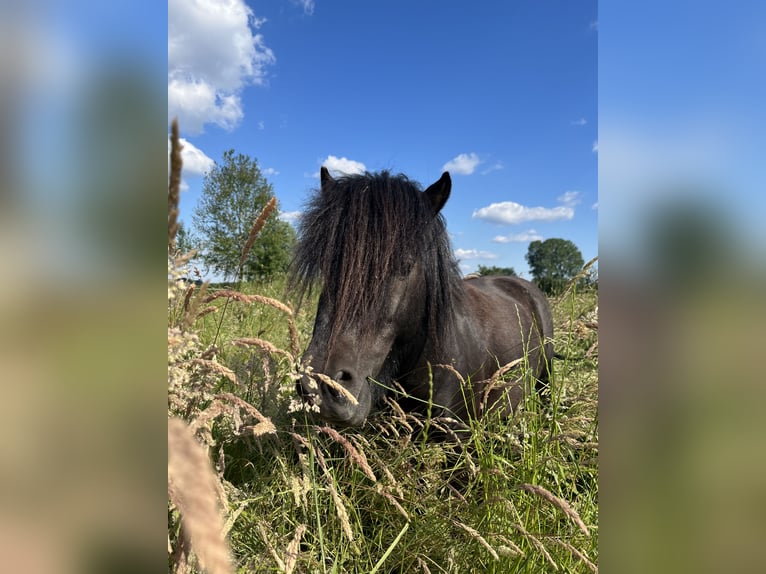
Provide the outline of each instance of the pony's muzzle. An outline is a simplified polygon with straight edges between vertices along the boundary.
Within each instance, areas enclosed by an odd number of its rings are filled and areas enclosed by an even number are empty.
[[[308,405],[317,405],[321,402],[320,395],[320,390],[317,381],[311,377],[304,374],[298,381],[296,384],[296,392]]]
[[[328,377],[314,377],[304,374],[296,385],[296,390],[298,394],[305,401],[310,404],[320,404],[322,396],[326,394],[335,401],[343,401],[347,398],[339,387],[351,384],[355,379],[354,374],[347,370],[339,370],[331,377],[331,382]]]

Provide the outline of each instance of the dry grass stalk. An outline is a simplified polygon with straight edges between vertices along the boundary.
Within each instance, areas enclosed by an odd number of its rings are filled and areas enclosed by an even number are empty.
[[[289,317],[293,317],[293,310],[288,306],[276,299],[260,295],[255,294],[249,296],[252,302],[257,302],[266,305],[270,306],[283,312],[289,316]]]
[[[412,421],[421,431],[425,427],[425,423],[423,419],[422,415],[418,415],[413,413],[409,413],[405,416],[408,421]],[[413,427],[408,427],[411,428]]]
[[[569,543],[557,537],[550,537],[549,539],[558,544],[570,552],[583,562],[594,574],[597,574],[599,568],[581,552]]]
[[[458,380],[463,386],[467,383],[464,378],[452,365],[446,364],[438,364],[431,367],[436,368],[442,368],[450,372],[455,375]]]
[[[288,320],[288,328],[290,343],[290,349],[291,353],[295,356],[299,355],[300,351],[300,339],[298,331],[293,318],[292,315]]]
[[[525,554],[521,548],[511,540],[509,538],[502,535],[497,535],[498,539],[501,540],[504,544],[498,547],[498,552],[500,555],[519,556],[525,556]]]
[[[212,344],[200,354],[200,358],[213,360],[220,350],[216,345]]]
[[[500,380],[504,376],[510,371],[517,366],[525,361],[525,357],[521,357],[502,366],[492,375],[489,382],[493,384]]]
[[[308,450],[313,450],[311,445],[306,438],[297,433],[291,432],[289,434],[297,445],[305,447]],[[295,449],[298,450],[300,449]]]
[[[451,426],[455,420],[450,417],[436,417],[431,419],[431,425],[432,427],[450,437],[454,442],[454,444],[460,446],[462,449],[463,442]]]
[[[267,355],[261,358],[261,368],[263,372],[264,381],[263,382],[264,388],[268,389],[272,386],[273,382],[270,363],[270,359]]]
[[[281,349],[270,342],[259,338],[251,337],[246,337],[242,338],[234,339],[230,343],[240,346],[256,346],[271,354],[279,355],[287,357],[291,362],[293,359],[293,355],[285,350]]]
[[[219,308],[214,306],[209,306],[199,311],[196,316],[195,320],[203,317],[208,314],[216,312],[220,309]]]
[[[168,490],[170,499],[180,512],[185,531],[188,535],[193,549],[202,568],[211,574],[234,573],[229,547],[223,535],[224,526],[222,517],[218,509],[217,479],[204,448],[195,439],[190,428],[180,419],[170,418],[168,422]]]
[[[289,480],[291,489],[296,507],[306,509],[308,506],[307,494],[311,491],[311,481],[309,476],[305,470],[307,467],[306,456],[303,452],[298,454],[299,464],[302,469],[302,473],[300,477],[293,475],[291,475]]]
[[[318,427],[317,430],[326,434],[334,440],[342,445],[351,458],[370,480],[377,483],[377,478],[368,463],[368,462],[362,450],[361,452],[336,430],[327,426],[322,427]]]
[[[185,312],[188,312],[189,306],[189,302],[192,295],[195,290],[195,286],[193,283],[187,290],[185,295],[184,298],[183,304],[183,308]]]
[[[391,493],[386,491],[386,489],[383,485],[379,484],[376,487],[376,492],[390,502],[405,519],[409,521],[410,519],[408,514],[398,501]]]
[[[230,393],[221,393],[216,395],[216,399],[226,402],[226,403],[238,406],[241,410],[254,417],[259,421],[262,422],[270,421],[270,419],[259,412],[254,406],[237,396]]]
[[[295,568],[299,554],[299,547],[301,539],[307,528],[307,526],[301,523],[296,529],[292,539],[288,545],[285,552],[286,556],[285,563],[285,574],[291,574]]]
[[[209,446],[213,442],[210,436],[210,428],[208,423],[222,414],[229,412],[230,409],[219,401],[213,400],[204,410],[200,411],[196,417],[188,424],[194,434],[200,436],[199,429],[207,429],[207,437]]]
[[[262,522],[258,522],[257,526],[262,539],[272,557],[280,570],[285,571],[286,567],[284,562],[279,555],[274,547],[271,543],[268,537],[266,527]]]
[[[277,434],[277,427],[269,420],[264,420],[255,425],[245,425],[239,428],[239,432],[240,436],[256,436],[254,437],[262,436],[266,434]]]
[[[236,385],[239,385],[236,375],[232,370],[216,361],[198,358],[194,358],[185,362],[185,364],[194,365],[198,366],[208,372],[212,372],[220,375],[226,378]]]
[[[544,557],[551,566],[554,571],[558,572],[559,568],[541,541],[533,535],[527,531],[524,527],[519,524],[512,524],[512,526],[527,538]]]
[[[324,475],[336,509],[336,513],[341,523],[342,530],[350,542],[354,543],[354,538],[353,531],[350,524],[348,512],[335,486],[335,481],[328,469],[323,456],[318,450],[314,450],[314,455],[322,470]]]
[[[179,225],[178,224],[180,193],[182,161],[178,122],[174,117],[171,127],[171,140],[170,169],[168,193],[168,249],[171,254],[175,251],[175,240]]]
[[[407,421],[407,415],[397,401],[388,396],[384,397],[384,401],[391,407],[394,412],[394,417],[395,421],[405,427],[410,433],[414,432],[413,428]]]
[[[240,436],[250,436],[259,437],[268,434],[276,434],[277,430],[274,424],[270,420],[266,420],[253,425],[247,425],[240,427],[239,432]]]
[[[193,324],[201,315],[199,311],[198,311],[209,288],[209,282],[204,282],[196,296],[190,302],[187,309],[186,302],[184,307],[185,313],[180,327],[185,330],[189,330]]]
[[[236,509],[230,513],[224,525],[223,532],[224,536],[227,536],[237,519],[243,511],[252,501],[251,500],[247,500],[240,503]]]
[[[354,395],[337,382],[326,375],[319,373],[311,373],[310,376],[318,378],[325,384],[342,395],[345,398],[354,406],[358,406],[358,401]]]
[[[395,477],[389,468],[389,464],[384,462],[381,457],[377,453],[375,448],[371,447],[370,443],[363,437],[357,434],[357,438],[365,444],[369,449],[369,454],[374,460],[378,467],[385,476],[389,484],[395,491],[400,498],[404,497],[403,491]],[[360,448],[358,443],[356,447]],[[352,439],[356,443],[356,439]]]
[[[418,566],[423,570],[424,574],[431,574],[430,570],[424,561],[418,556],[416,559]]]
[[[371,423],[377,430],[380,435],[387,437],[393,436],[397,439],[402,439],[399,431],[396,427],[391,420],[378,420]]]
[[[521,357],[502,366],[496,371],[488,381],[484,382],[484,387],[482,391],[482,398],[479,407],[479,413],[483,413],[490,410],[503,400],[503,396],[499,397],[497,402],[493,403],[492,405],[488,405],[489,395],[494,388],[501,386],[505,388],[509,388],[513,385],[519,383],[507,383],[501,380],[507,373],[525,361],[525,357]]]
[[[307,528],[306,525],[301,524],[297,527],[293,536],[285,551],[286,557],[284,561],[270,542],[265,524],[258,522],[258,529],[262,539],[272,557],[276,563],[279,570],[285,574],[292,574],[295,568],[299,554],[299,548],[300,542]]]
[[[293,317],[293,312],[291,308],[280,301],[266,296],[254,294],[248,295],[235,290],[221,289],[204,297],[203,302],[208,303],[216,299],[225,297],[233,300],[250,304],[256,302],[270,306],[279,310],[287,314],[288,316]]]
[[[198,254],[197,249],[191,249],[190,251],[184,254],[179,254],[173,258],[173,265],[177,268],[182,268]]]
[[[290,343],[290,350],[293,355],[298,355],[300,350],[300,337],[294,319],[295,314],[291,307],[276,299],[257,294],[249,295],[233,290],[219,290],[205,298],[203,302],[210,302],[216,299],[226,297],[227,301],[234,300],[248,304],[258,303],[272,307],[284,313],[288,316],[288,328]]]
[[[546,500],[558,508],[568,516],[578,527],[585,536],[590,536],[589,530],[576,511],[564,500],[560,498],[541,486],[523,483],[519,487],[526,491],[537,495]]]
[[[239,264],[240,269],[241,269],[258,235],[264,226],[268,218],[277,206],[277,201],[276,197],[272,197],[270,201],[266,205],[256,219],[250,231],[242,252]]]
[[[210,431],[208,423],[224,413],[232,416],[234,424],[234,432],[241,436],[262,436],[266,434],[276,434],[276,427],[269,418],[264,416],[254,407],[242,399],[230,393],[222,393],[215,396],[213,400],[192,422],[190,426],[195,433],[201,428],[206,428]],[[244,413],[256,419],[258,423],[254,425],[244,424],[240,412]]]
[[[556,303],[560,303],[569,292],[570,292],[580,279],[584,278],[592,267],[598,260],[598,255],[586,263],[582,270],[575,276],[570,280],[566,288],[558,298]]]
[[[482,537],[478,531],[466,525],[461,522],[456,520],[452,520],[452,523],[466,531],[469,535],[475,539],[483,546],[487,549],[490,554],[496,561],[499,560],[499,556],[493,547]]]

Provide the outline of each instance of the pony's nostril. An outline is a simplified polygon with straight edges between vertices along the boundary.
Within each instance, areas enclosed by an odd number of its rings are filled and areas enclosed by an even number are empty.
[[[344,370],[340,370],[334,375],[333,379],[339,382],[348,382],[353,380],[353,375],[349,372]]]
[[[327,384],[326,386],[327,390],[332,397],[336,399],[340,399],[344,397],[344,393],[336,387],[352,382],[354,378],[351,372],[344,370],[338,370],[332,378],[338,385]]]

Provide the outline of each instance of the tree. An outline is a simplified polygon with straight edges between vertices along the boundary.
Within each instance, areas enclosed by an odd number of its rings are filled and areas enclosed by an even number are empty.
[[[503,276],[517,276],[517,274],[512,267],[503,267],[503,268],[495,266],[487,267],[489,266],[479,265],[477,271],[478,274],[484,276],[496,275]]]
[[[526,258],[535,283],[547,294],[553,294],[560,293],[571,279],[581,271],[584,264],[584,260],[580,251],[572,241],[556,238],[552,238],[544,241],[538,240],[530,242]]]
[[[201,197],[192,219],[199,237],[200,258],[206,266],[220,273],[226,278],[233,278],[238,271],[242,252],[253,224],[259,214],[274,195],[272,186],[261,173],[256,160],[240,153],[235,155],[234,150],[226,150],[223,155],[222,164],[217,163],[204,179]],[[269,276],[286,270],[295,238],[295,232],[289,224],[272,216],[267,221],[249,253],[242,270],[243,278],[250,280]]]
[[[176,236],[176,249],[179,254],[184,255],[191,251],[193,248],[192,243],[192,239],[189,234],[183,221],[179,221]]]

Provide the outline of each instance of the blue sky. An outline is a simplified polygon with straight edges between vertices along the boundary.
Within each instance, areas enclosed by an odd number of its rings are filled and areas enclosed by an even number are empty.
[[[598,20],[596,1],[499,1],[470,3],[424,1],[348,2],[268,0],[254,1],[228,0],[212,8],[196,1],[170,0],[168,45],[169,119],[177,115],[187,145],[181,210],[183,220],[190,221],[202,184],[202,173],[229,148],[254,157],[272,185],[287,218],[299,212],[311,189],[316,187],[321,164],[340,171],[387,169],[403,173],[427,187],[447,168],[453,176],[452,196],[443,211],[455,250],[465,273],[481,265],[511,266],[523,275],[529,275],[524,256],[531,239],[568,238],[580,248],[586,261],[597,254],[597,215],[598,140],[597,75]]]

